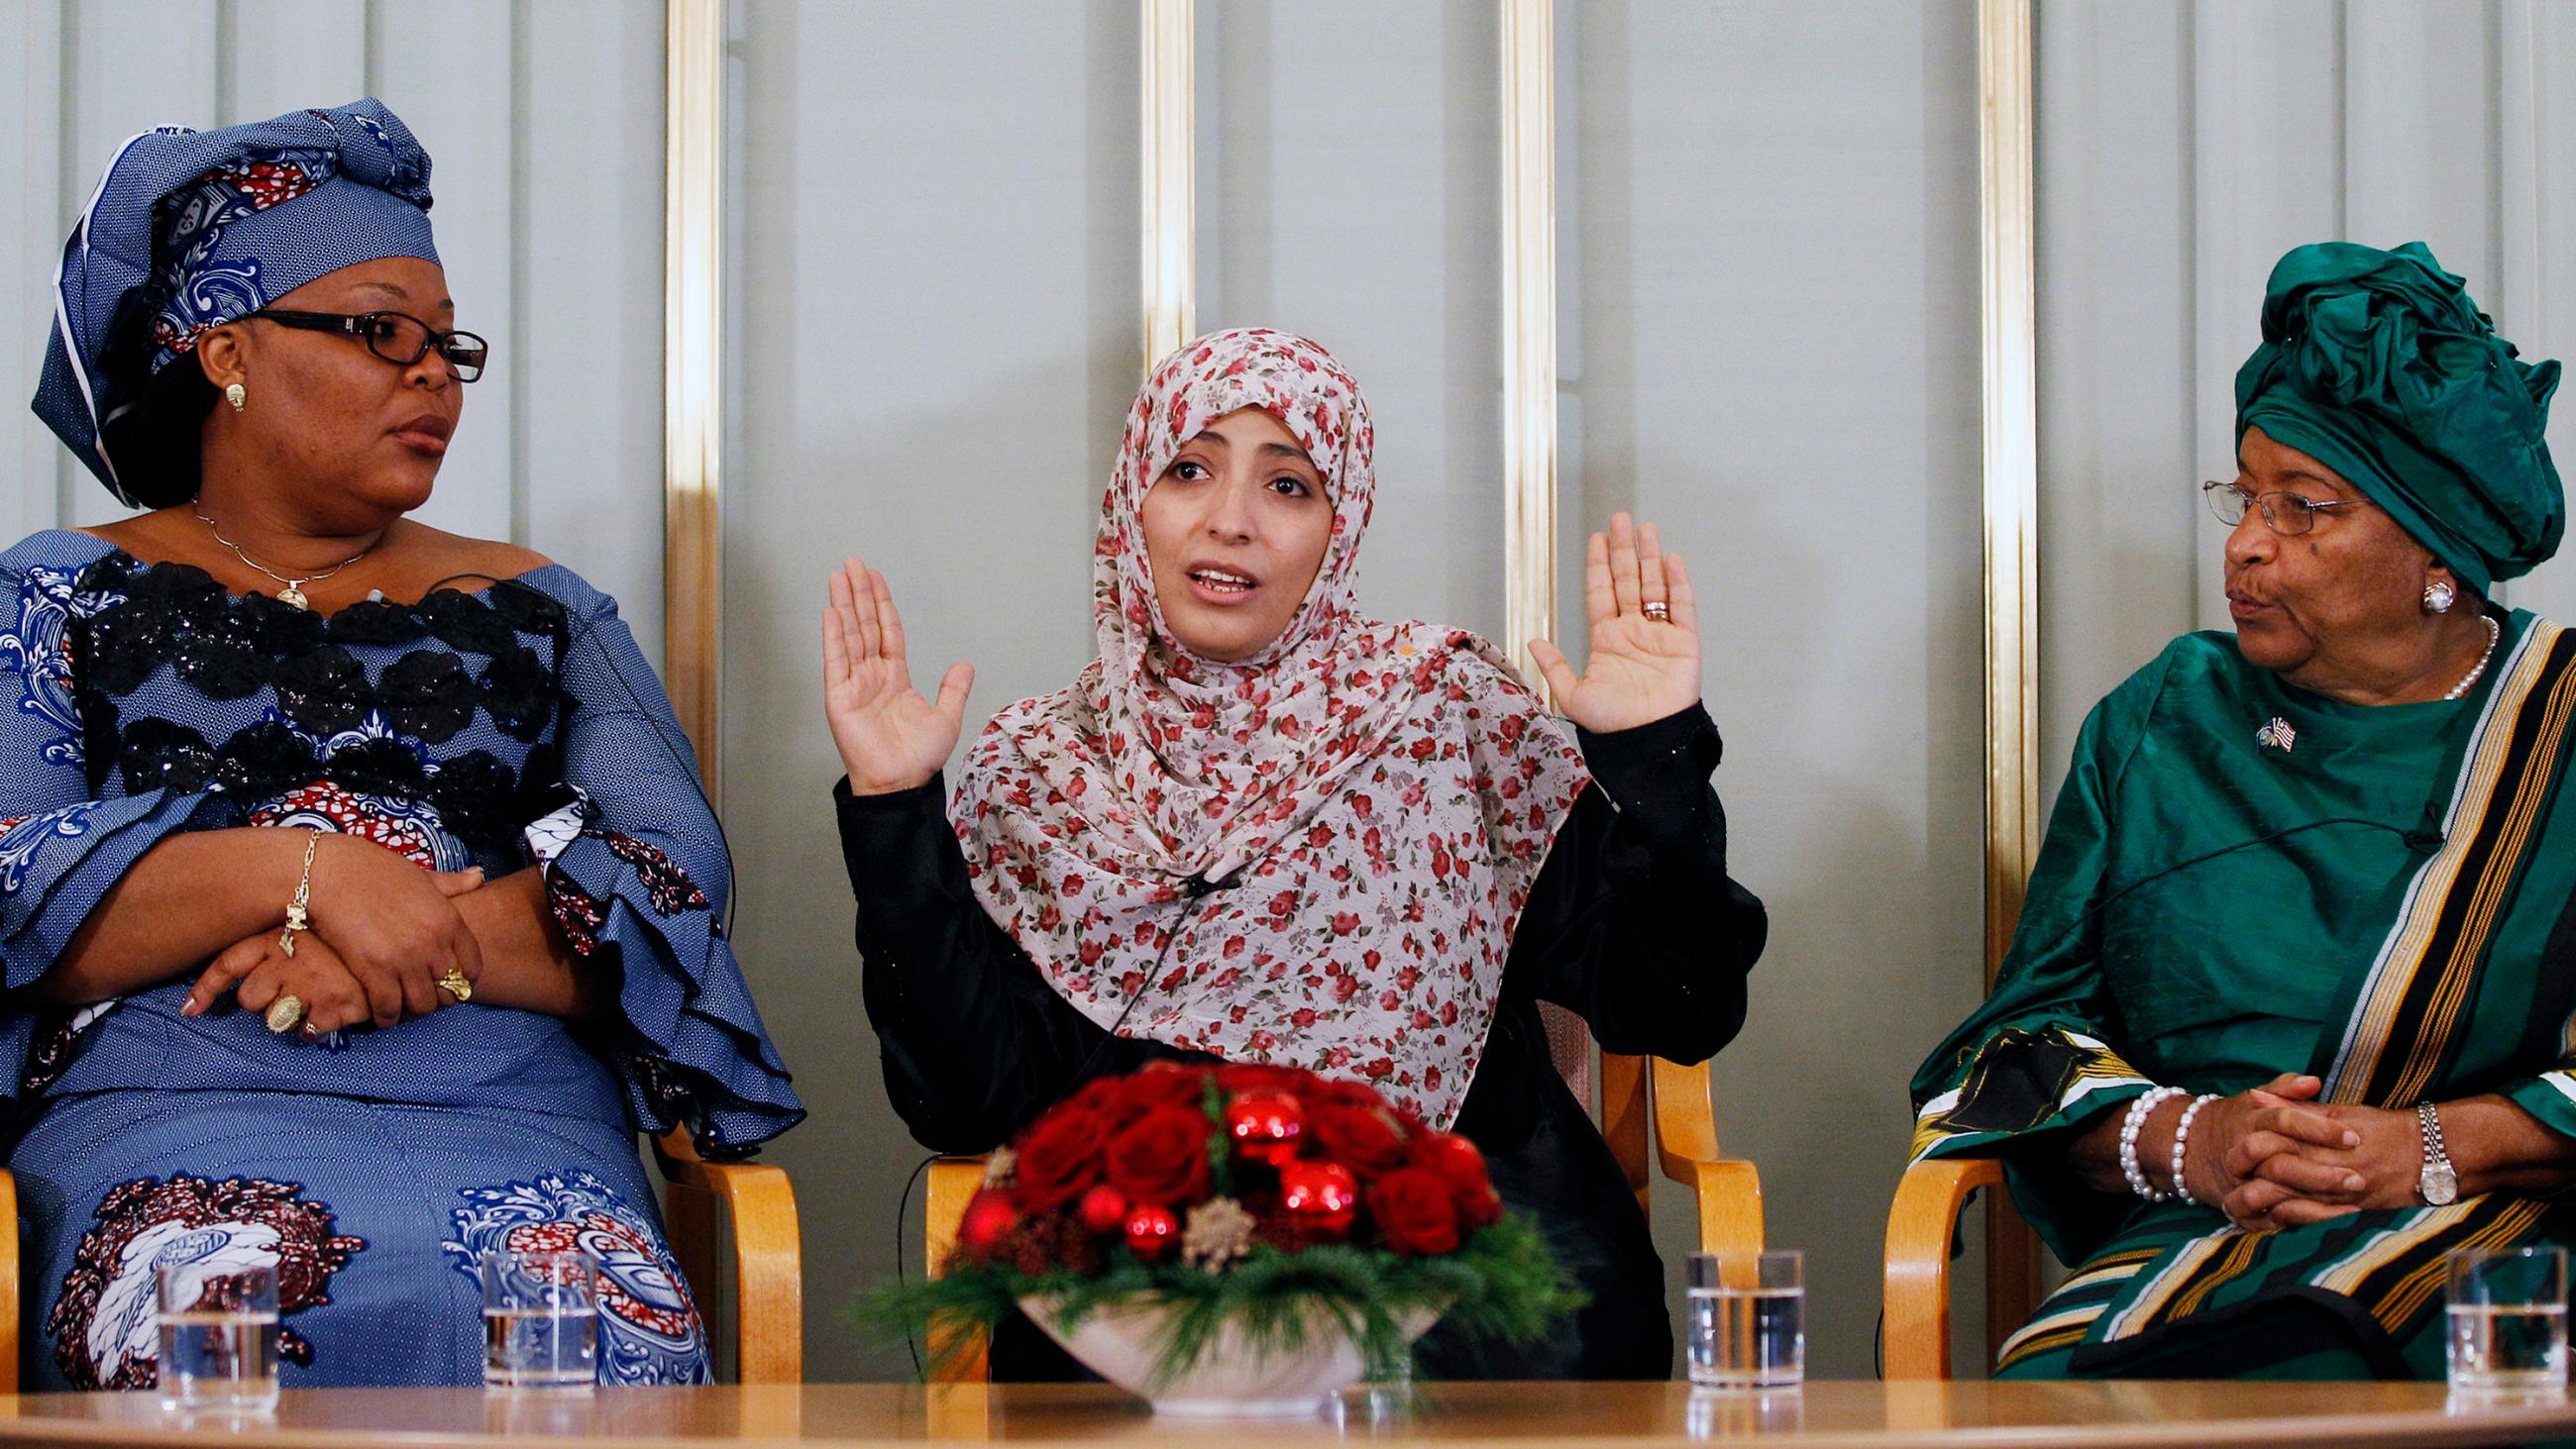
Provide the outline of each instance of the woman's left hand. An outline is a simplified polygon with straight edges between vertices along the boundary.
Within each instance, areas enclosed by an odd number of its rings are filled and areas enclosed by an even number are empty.
[[[369,1023],[374,1015],[363,986],[340,954],[316,933],[301,934],[295,955],[285,954],[275,933],[264,932],[220,953],[199,977],[182,1009],[182,1015],[197,1016],[212,1008],[229,991],[243,1010],[264,1014],[281,996],[294,995],[304,1006],[300,1025],[290,1029],[309,1042],[329,1033]]]
[[[1590,634],[1586,671],[1578,677],[1562,652],[1544,638],[1530,642],[1531,654],[1565,716],[1596,735],[1634,728],[1671,716],[1699,702],[1701,686],[1699,644],[1691,585],[1679,554],[1664,554],[1655,525],[1637,526],[1625,511],[1613,515],[1607,535],[1595,532],[1588,542],[1585,593]]]

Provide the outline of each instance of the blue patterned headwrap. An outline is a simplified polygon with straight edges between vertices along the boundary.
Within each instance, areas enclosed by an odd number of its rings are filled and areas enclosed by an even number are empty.
[[[102,434],[111,421],[140,402],[150,378],[191,350],[207,330],[256,312],[297,287],[351,265],[395,256],[437,261],[428,220],[430,159],[399,118],[374,98],[337,108],[298,111],[267,121],[202,132],[172,125],[137,135],[119,146],[66,245],[57,278],[55,320],[32,409],[129,506],[138,502],[122,482]]]

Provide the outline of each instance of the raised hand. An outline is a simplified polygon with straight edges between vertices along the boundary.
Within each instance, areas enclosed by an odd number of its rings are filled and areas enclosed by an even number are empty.
[[[854,795],[886,794],[927,784],[942,768],[961,734],[964,709],[975,675],[972,665],[953,663],[941,681],[935,700],[923,696],[910,681],[902,621],[883,576],[854,558],[829,579],[829,601],[821,614],[826,714]]]
[[[1605,733],[1639,727],[1682,711],[1700,700],[1700,654],[1691,584],[1679,554],[1664,554],[1655,525],[1636,526],[1628,513],[1614,513],[1608,533],[1593,533],[1588,544],[1585,594],[1590,634],[1585,672],[1578,676],[1560,650],[1544,639],[1531,641],[1530,651],[1564,715],[1589,732]]]

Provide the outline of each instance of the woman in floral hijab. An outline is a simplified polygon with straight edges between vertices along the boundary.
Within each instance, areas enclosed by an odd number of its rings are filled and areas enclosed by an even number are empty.
[[[1460,629],[1367,618],[1353,600],[1357,555],[1374,504],[1373,425],[1356,384],[1319,345],[1279,332],[1237,329],[1191,342],[1156,368],[1129,414],[1097,534],[1092,603],[1100,654],[1063,690],[1006,707],[968,752],[954,803],[943,812],[939,772],[958,742],[972,669],[956,665],[929,699],[910,685],[901,620],[883,576],[855,560],[832,580],[823,622],[828,716],[850,777],[836,794],[867,964],[864,992],[897,1108],[923,1143],[942,1150],[988,1149],[1084,1080],[1174,1055],[1283,1063],[1372,1084],[1406,1109],[1478,1142],[1507,1201],[1540,1217],[1593,1299],[1572,1335],[1503,1362],[1426,1349],[1436,1370],[1514,1377],[1665,1377],[1671,1345],[1647,1226],[1598,1133],[1550,1065],[1536,1005],[1550,1000],[1583,1014],[1607,1049],[1699,1061],[1734,1036],[1766,927],[1761,905],[1725,875],[1723,813],[1706,783],[1720,744],[1701,707],[1693,596],[1680,560],[1622,514],[1588,547],[1588,671],[1541,642],[1532,653],[1576,728],[1569,731],[1482,640]],[[1045,1373],[1036,1339],[996,1343],[998,1372]]]

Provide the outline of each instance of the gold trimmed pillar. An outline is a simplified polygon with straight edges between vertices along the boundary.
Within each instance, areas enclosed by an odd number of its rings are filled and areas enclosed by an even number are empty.
[[[1557,307],[1555,266],[1554,29],[1552,0],[1500,0],[1503,326],[1503,377],[1506,605],[1504,651],[1516,668],[1527,669],[1530,640],[1553,637],[1555,623],[1557,400]]]
[[[1193,0],[1140,0],[1141,60],[1141,269],[1145,369],[1197,335],[1195,312],[1195,210],[1194,27]]]
[[[695,748],[710,801],[720,795],[721,607],[722,211],[723,77],[726,18],[725,0],[666,0],[666,223],[664,349],[665,355],[665,677],[678,720]]]
[[[2038,577],[2034,149],[2034,55],[2031,0],[1978,0],[1978,39],[1982,391],[1982,496],[1985,624],[1983,657],[1985,736],[1985,973],[1989,984],[2010,946],[2040,840],[2040,795],[2037,769]],[[1989,1360],[2040,1301],[2038,1243],[1998,1193],[1987,1206]]]

